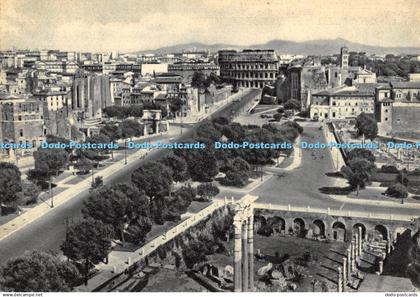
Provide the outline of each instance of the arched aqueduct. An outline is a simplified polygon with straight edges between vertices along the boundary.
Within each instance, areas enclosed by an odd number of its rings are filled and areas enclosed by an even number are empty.
[[[389,239],[393,241],[397,240],[399,236],[406,232],[414,232],[414,227],[413,222],[393,220],[387,220],[375,218],[361,218],[345,216],[340,216],[303,212],[287,211],[255,208],[254,215],[254,229],[256,232],[264,226],[268,226],[272,229],[273,235],[278,234],[293,234],[300,237],[314,238],[321,237],[333,240],[343,241],[347,242],[351,240],[354,234],[358,233],[358,227],[361,227],[363,239],[367,239],[375,236],[385,240]]]

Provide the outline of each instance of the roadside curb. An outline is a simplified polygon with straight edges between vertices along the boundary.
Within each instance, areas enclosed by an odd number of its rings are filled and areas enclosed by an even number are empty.
[[[334,200],[346,203],[365,205],[369,205],[382,206],[382,207],[386,206],[394,208],[411,208],[420,209],[420,204],[407,202],[403,204],[397,203],[399,202],[384,201],[361,199],[343,197],[339,195],[327,195],[330,197]]]

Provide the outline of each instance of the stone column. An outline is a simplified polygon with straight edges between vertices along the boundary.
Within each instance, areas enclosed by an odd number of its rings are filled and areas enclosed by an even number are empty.
[[[391,237],[392,235],[390,231],[388,231],[387,238],[387,253],[388,255],[391,251],[391,239],[392,241]]]
[[[343,271],[343,291],[345,291],[347,283],[347,279],[351,276],[347,275],[347,260],[344,256],[343,258],[343,269],[342,267]]]
[[[354,240],[352,240],[351,243],[351,252],[350,250],[351,256],[351,262],[349,264],[351,267],[351,272],[354,272],[354,265],[355,255],[354,257],[355,253],[355,247]]]
[[[253,226],[254,222],[253,217],[253,211],[251,207],[251,211],[250,209],[251,214],[248,220],[248,249],[249,259],[248,257],[249,263],[249,289],[250,291],[254,291],[254,254],[253,237],[253,233],[254,231]]]
[[[359,255],[359,235],[357,232],[355,235],[355,257],[356,259]]]
[[[380,276],[383,272],[383,264],[384,264],[383,260],[381,260],[379,262],[378,273]]]
[[[352,265],[352,271],[355,272],[356,270],[356,265],[357,249],[356,240],[353,240],[353,248]]]
[[[347,248],[347,277],[350,278],[351,276],[351,248],[349,248],[351,247]]]
[[[358,226],[358,230],[360,243],[359,250],[359,256],[361,256],[363,251],[363,240],[362,227],[360,226]]]
[[[240,217],[237,213],[234,218],[234,273],[234,291],[236,292],[240,292],[242,287],[241,286],[242,271],[241,267],[242,249],[241,235],[242,231],[242,222]]]
[[[387,254],[390,254],[391,252],[391,241],[388,237],[387,244]]]
[[[249,277],[249,270],[248,253],[248,249],[247,230],[248,220],[245,220],[243,225],[242,226],[242,247],[243,251],[242,258],[242,292],[244,292],[248,291],[249,283],[248,285]]]
[[[338,292],[342,292],[342,271],[341,267],[338,267],[338,272],[337,270],[338,275],[337,284],[337,290]]]

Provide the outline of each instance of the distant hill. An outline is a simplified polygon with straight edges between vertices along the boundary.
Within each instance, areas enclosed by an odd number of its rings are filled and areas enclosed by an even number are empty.
[[[244,47],[239,46],[219,43],[217,44],[210,44],[212,45],[195,42],[192,43],[180,44],[149,50],[145,50],[133,52],[131,53],[136,54],[157,53],[161,54],[178,53],[185,51],[196,51],[207,50],[211,52],[215,52],[222,49],[240,49]]]
[[[228,44],[224,44],[220,43],[216,44],[192,43],[181,44],[150,50],[138,51],[133,53],[158,53],[163,54],[180,52],[185,51],[190,51],[207,50],[211,52],[215,52],[222,49],[237,49],[250,48],[273,49],[281,53],[288,54],[317,55],[325,55],[339,53],[340,47],[347,46],[350,51],[366,52],[372,54],[416,54],[420,55],[420,47],[385,47],[366,45],[349,41],[344,39],[339,38],[337,39],[315,40],[301,42],[297,42],[285,40],[272,40],[263,44],[256,44],[248,46],[243,46]]]

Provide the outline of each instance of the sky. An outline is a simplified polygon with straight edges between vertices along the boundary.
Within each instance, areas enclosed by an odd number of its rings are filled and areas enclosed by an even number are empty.
[[[354,42],[379,46],[401,46],[420,47],[420,0],[252,0],[0,0],[0,49],[20,48],[73,50],[80,51],[106,51],[117,50],[121,52],[152,49],[181,43],[200,42],[208,44],[221,43],[245,46],[267,42],[274,39],[299,41],[342,38]]]

